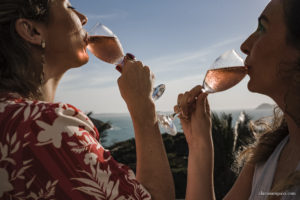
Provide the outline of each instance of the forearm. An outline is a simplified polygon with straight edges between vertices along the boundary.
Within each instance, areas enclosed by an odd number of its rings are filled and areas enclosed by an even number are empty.
[[[137,157],[137,165],[136,176],[137,180],[145,186],[151,194],[153,199],[175,199],[175,192],[173,180],[169,164],[166,153],[158,126],[153,101],[143,110],[137,109],[133,112],[134,111],[130,112],[132,119],[135,132],[136,145]]]
[[[196,148],[189,148],[188,167],[187,189],[186,190],[186,200],[206,199],[208,200],[215,199],[214,191],[213,178],[213,172],[214,158],[212,144],[207,144],[203,145],[200,145]]]

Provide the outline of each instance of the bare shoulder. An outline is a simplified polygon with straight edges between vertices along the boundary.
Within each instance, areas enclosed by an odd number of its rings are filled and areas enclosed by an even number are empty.
[[[224,200],[244,200],[242,199],[248,200],[249,196],[250,196],[252,187],[252,183],[254,172],[255,166],[251,164],[245,164],[239,176],[231,189],[224,198]]]

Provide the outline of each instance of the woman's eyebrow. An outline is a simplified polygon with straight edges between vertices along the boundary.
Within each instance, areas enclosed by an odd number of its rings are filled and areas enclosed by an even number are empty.
[[[268,19],[265,15],[261,15],[258,19],[258,21],[264,21],[268,23],[269,23],[269,20]]]

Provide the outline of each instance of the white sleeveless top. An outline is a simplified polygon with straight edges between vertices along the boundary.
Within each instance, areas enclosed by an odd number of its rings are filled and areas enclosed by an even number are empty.
[[[259,164],[256,165],[252,183],[252,189],[251,194],[249,198],[249,200],[266,200],[268,197],[268,195],[277,195],[281,196],[281,200],[299,200],[300,198],[300,187],[295,187],[288,191],[279,193],[270,193],[271,187],[273,181],[276,168],[279,157],[282,150],[285,145],[289,139],[288,135],[284,140],[282,140],[280,144],[276,147],[274,151],[265,163]],[[300,170],[300,163],[299,161],[296,171]]]

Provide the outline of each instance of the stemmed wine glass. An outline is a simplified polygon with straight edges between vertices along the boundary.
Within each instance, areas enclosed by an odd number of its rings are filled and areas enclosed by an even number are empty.
[[[244,66],[244,62],[242,58],[233,50],[229,50],[224,53],[215,60],[207,72],[204,79],[202,92],[207,93],[211,93],[220,92],[228,89],[234,86],[240,82],[244,78],[247,73],[247,67]],[[177,133],[176,127],[173,120],[180,113],[175,113],[168,115],[158,115],[158,119],[163,127],[166,131],[168,133],[172,135],[176,135]]]
[[[126,57],[134,60],[135,58],[133,54],[127,53],[125,56],[124,54],[122,46],[117,36],[108,28],[99,22],[89,31],[88,48],[94,55],[103,61],[112,64],[116,65],[116,69],[121,73],[122,73],[122,69],[124,58]],[[161,97],[165,90],[165,84],[161,84],[156,87],[153,90],[152,96],[153,100],[156,100]]]

